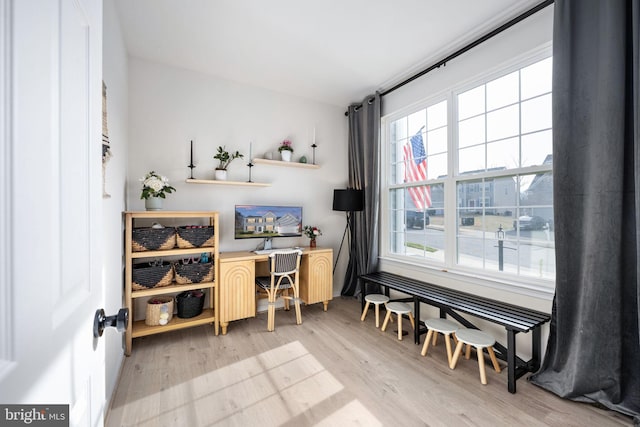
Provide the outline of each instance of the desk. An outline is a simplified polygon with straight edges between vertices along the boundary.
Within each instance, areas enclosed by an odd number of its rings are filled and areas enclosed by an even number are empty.
[[[229,322],[256,316],[256,301],[255,276],[269,276],[269,268],[268,264],[269,254],[258,254],[248,251],[219,253],[219,282],[220,312],[219,316],[222,335],[226,334]],[[300,269],[300,297],[306,305],[323,302],[325,312],[333,295],[333,251],[329,248],[313,248],[305,247],[303,251]]]

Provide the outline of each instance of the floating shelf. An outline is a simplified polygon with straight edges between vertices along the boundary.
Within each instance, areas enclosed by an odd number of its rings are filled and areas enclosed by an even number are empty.
[[[192,179],[186,179],[186,183],[191,184],[210,184],[219,185],[242,186],[267,187],[272,185],[269,183],[247,182],[230,181],[212,180]]]
[[[294,162],[289,162],[276,160],[272,160],[259,158],[255,158],[251,161],[255,164],[263,164],[276,166],[295,167],[300,168],[315,169],[319,169],[321,165],[314,164]]]

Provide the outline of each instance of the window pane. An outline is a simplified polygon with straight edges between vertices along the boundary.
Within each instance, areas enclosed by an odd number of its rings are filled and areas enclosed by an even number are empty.
[[[458,135],[459,147],[466,147],[485,142],[485,115],[480,116],[458,122]]]
[[[488,83],[486,91],[487,95],[487,110],[493,110],[508,105],[519,102],[518,71],[512,73]]]
[[[447,153],[436,155],[428,157],[427,172],[427,179],[436,179],[444,177],[447,175]]]
[[[487,144],[487,169],[512,169],[518,167],[519,161],[519,138],[511,138]]]
[[[407,138],[406,116],[391,123],[391,141],[396,142]]]
[[[487,114],[487,140],[490,141],[515,136],[519,134],[519,108],[517,104],[513,106],[500,109]]]
[[[459,150],[459,173],[461,174],[471,172],[475,172],[480,171],[485,169],[485,155],[484,151],[485,149],[484,144],[480,146],[472,147]]]
[[[390,191],[390,199],[395,201],[394,206],[402,206],[402,208],[390,209],[391,226],[390,241],[391,245],[390,250],[396,254],[401,254],[413,257],[426,258],[440,262],[444,262],[445,241],[444,236],[444,195],[443,184],[415,187],[411,189],[396,189]],[[417,191],[428,193],[431,201],[428,207],[420,209],[415,206],[422,204],[423,195],[416,196]]]
[[[526,101],[522,103],[522,133],[551,128],[552,122],[552,118],[551,95],[549,94]]]
[[[443,128],[440,128],[436,130],[429,131],[427,135],[427,153],[429,154],[446,153],[447,149],[447,127]]]
[[[419,111],[408,116],[408,126],[409,136],[412,136],[418,132],[422,127],[426,125],[426,110],[424,109]]]
[[[427,108],[427,130],[432,130],[437,128],[442,127],[447,125],[447,101],[443,101],[439,103],[434,105]]]
[[[486,112],[485,111],[485,89],[483,85],[458,95],[458,119],[460,120]]]
[[[552,162],[552,133],[551,129],[546,131],[538,132],[522,136],[522,167],[538,165]]]
[[[521,72],[521,98],[524,100],[542,94],[551,92],[552,88],[552,58],[550,57],[522,69]]]
[[[508,229],[512,222],[518,203],[518,196],[519,196],[516,177],[502,177],[500,178],[493,178],[493,184],[492,193],[488,195],[491,201],[488,205],[492,214],[500,216],[504,219],[503,227]]]

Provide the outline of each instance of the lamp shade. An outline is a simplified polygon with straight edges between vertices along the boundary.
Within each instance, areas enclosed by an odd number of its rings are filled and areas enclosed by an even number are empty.
[[[362,211],[364,206],[364,197],[363,190],[351,189],[334,189],[333,206],[333,210],[338,211]]]

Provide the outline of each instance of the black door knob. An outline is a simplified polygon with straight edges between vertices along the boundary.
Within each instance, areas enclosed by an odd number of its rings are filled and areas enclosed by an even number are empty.
[[[98,309],[95,314],[94,320],[93,331],[94,337],[98,338],[98,337],[102,336],[104,329],[108,327],[115,327],[118,332],[124,332],[127,328],[129,317],[129,308],[121,308],[116,315],[106,316],[103,309]]]

